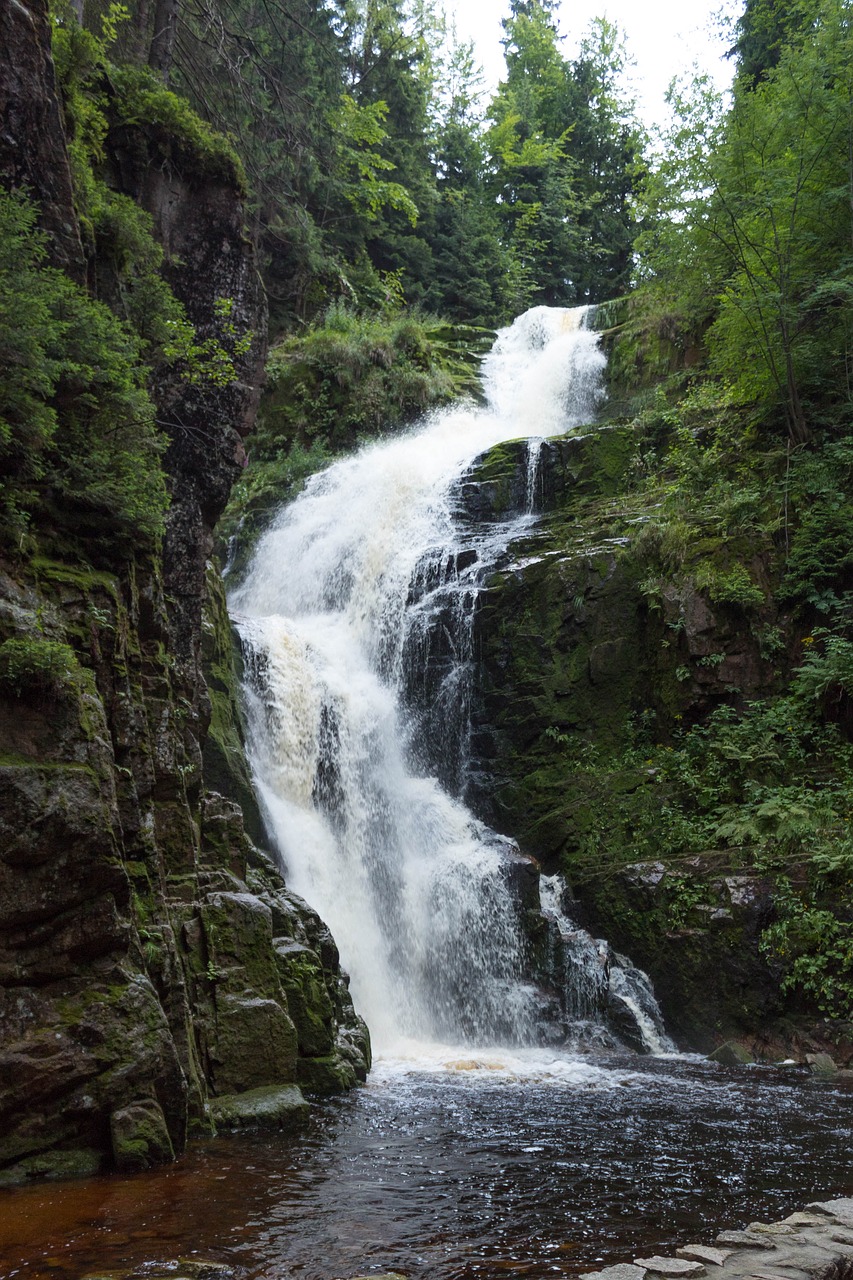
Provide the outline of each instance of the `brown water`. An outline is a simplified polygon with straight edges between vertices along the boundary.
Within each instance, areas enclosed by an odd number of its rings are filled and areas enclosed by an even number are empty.
[[[726,1069],[680,1060],[538,1061],[517,1057],[500,1069],[382,1067],[357,1094],[318,1105],[304,1136],[251,1135],[198,1144],[174,1167],[131,1177],[111,1176],[0,1193],[0,1277],[76,1280],[88,1274],[189,1256],[210,1258],[242,1269],[244,1276],[322,1280],[393,1269],[417,1280],[492,1280],[512,1274],[540,1278],[568,1275],[713,1235],[721,1228],[774,1219],[813,1199],[853,1192],[853,1091],[785,1069]]]

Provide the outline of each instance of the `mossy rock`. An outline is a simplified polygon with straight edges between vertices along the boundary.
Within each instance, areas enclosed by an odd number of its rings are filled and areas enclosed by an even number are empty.
[[[103,1153],[89,1148],[65,1149],[55,1150],[32,1156],[0,1171],[0,1188],[16,1186],[31,1180],[45,1181],[56,1181],[75,1178],[91,1177],[101,1171],[104,1161]]]
[[[144,1099],[112,1112],[110,1119],[110,1129],[113,1155],[116,1166],[121,1172],[133,1172],[173,1161],[175,1154],[162,1109],[154,1099]]]
[[[321,1095],[328,1095],[346,1091],[355,1087],[358,1082],[354,1066],[339,1055],[331,1055],[325,1057],[301,1058],[298,1063],[298,1078],[300,1086],[310,1093]]]
[[[218,1129],[233,1130],[258,1128],[291,1130],[303,1128],[309,1121],[309,1107],[299,1087],[295,1085],[265,1087],[213,1098],[208,1103],[208,1113]]]
[[[739,1041],[727,1041],[719,1046],[708,1055],[708,1060],[724,1066],[738,1066],[751,1064],[754,1060],[754,1054]]]
[[[282,986],[287,998],[288,1011],[297,1030],[300,1054],[311,1059],[327,1055],[334,1048],[334,1011],[319,957],[311,950],[298,943],[277,938],[274,945],[277,964]]]

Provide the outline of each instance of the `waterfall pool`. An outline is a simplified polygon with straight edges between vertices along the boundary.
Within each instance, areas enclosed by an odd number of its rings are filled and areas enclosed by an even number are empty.
[[[540,1278],[570,1276],[698,1239],[709,1243],[719,1229],[776,1219],[814,1199],[852,1192],[853,1091],[847,1083],[818,1080],[795,1068],[725,1068],[686,1059],[564,1057],[544,1051],[465,1052],[457,1058],[413,1048],[413,1057],[379,1062],[365,1088],[315,1107],[310,1128],[299,1136],[255,1134],[198,1143],[174,1166],[129,1177],[119,1175],[0,1192],[0,1275],[5,1280],[79,1280],[126,1269],[195,1256],[228,1264],[247,1280],[330,1280],[394,1270],[413,1280],[492,1280],[509,1275]]]

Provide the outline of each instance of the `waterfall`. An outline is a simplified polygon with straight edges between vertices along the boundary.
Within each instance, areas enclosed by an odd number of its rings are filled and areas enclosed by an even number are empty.
[[[538,307],[501,332],[483,368],[487,408],[465,402],[428,416],[417,428],[368,446],[316,475],[262,538],[246,578],[229,599],[246,652],[249,753],[260,797],[291,886],[318,910],[331,927],[352,980],[352,993],[380,1052],[407,1039],[475,1044],[532,1044],[540,1034],[543,997],[531,975],[523,918],[536,894],[536,874],[512,842],[483,826],[462,802],[466,773],[472,622],[479,587],[489,567],[532,522],[538,445],[531,444],[526,511],[473,529],[459,520],[455,490],[477,456],[504,440],[555,434],[592,421],[600,398],[604,360],[595,334],[583,326],[588,311]]]

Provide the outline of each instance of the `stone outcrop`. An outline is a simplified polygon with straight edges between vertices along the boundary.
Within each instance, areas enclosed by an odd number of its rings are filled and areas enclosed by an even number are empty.
[[[693,1244],[677,1249],[675,1257],[661,1256],[642,1257],[584,1274],[580,1280],[660,1280],[664,1277],[680,1278],[709,1276],[717,1280],[767,1280],[784,1276],[791,1280],[848,1280],[853,1273],[853,1199],[841,1199],[809,1204],[805,1211],[792,1214],[780,1222],[768,1224],[754,1222],[743,1230],[722,1231],[717,1235],[714,1246]]]
[[[0,1181],[67,1175],[113,1165],[130,1171],[174,1158],[191,1132],[245,1124],[294,1125],[306,1118],[301,1086],[318,1093],[348,1087],[366,1074],[370,1056],[366,1030],[354,1012],[334,943],[314,912],[288,892],[277,867],[246,833],[238,797],[246,802],[249,829],[257,840],[262,832],[244,763],[239,768],[239,722],[228,628],[216,569],[209,565],[214,525],[242,462],[242,438],[251,426],[260,386],[266,315],[237,172],[211,171],[185,147],[172,164],[141,127],[109,135],[106,148],[113,184],[148,208],[166,250],[166,274],[203,340],[218,331],[217,300],[230,299],[232,319],[255,336],[227,386],[198,386],[163,372],[154,390],[159,422],[171,439],[165,458],[172,498],[163,552],[127,561],[94,544],[88,563],[36,555],[0,563],[0,641],[22,640],[55,663],[30,679],[0,687]],[[8,182],[26,182],[40,201],[43,226],[52,232],[54,263],[74,272],[79,246],[49,51],[46,3],[32,0],[3,7],[0,100],[4,107],[0,160]],[[202,767],[212,717],[219,747],[209,780]]]
[[[649,563],[634,551],[649,515],[629,481],[639,442],[633,426],[618,425],[542,443],[536,471],[538,526],[513,545],[481,589],[476,620],[469,800],[482,818],[513,838],[549,872],[563,870],[578,895],[572,915],[650,973],[670,1031],[682,1046],[709,1052],[722,1040],[743,1035],[774,1040],[772,1059],[821,1047],[808,1038],[784,1045],[767,1030],[791,1011],[772,965],[759,948],[760,935],[773,915],[772,895],[761,877],[722,871],[710,856],[675,869],[632,858],[631,814],[655,802],[656,770],[638,765],[584,769],[567,762],[566,749],[578,746],[618,756],[646,716],[664,742],[679,724],[697,723],[716,706],[765,697],[778,687],[780,659],[764,660],[757,635],[779,621],[769,588],[765,603],[751,611],[715,603],[688,576],[661,583],[650,601]],[[479,460],[459,488],[458,503],[470,522],[499,521],[524,511],[528,496],[528,443],[522,440],[497,446]],[[604,813],[620,812],[623,829],[608,832],[612,861],[575,878],[571,867]],[[754,581],[768,581],[769,547],[757,543],[751,550]],[[703,890],[682,903],[685,882]]]
[[[79,281],[85,274],[84,256],[73,204],[70,168],[66,148],[64,121],[59,101],[51,53],[50,22],[46,5],[21,3],[15,0],[0,7],[0,178],[6,187],[24,188],[34,195],[41,209],[40,225],[50,235],[53,260]]]

